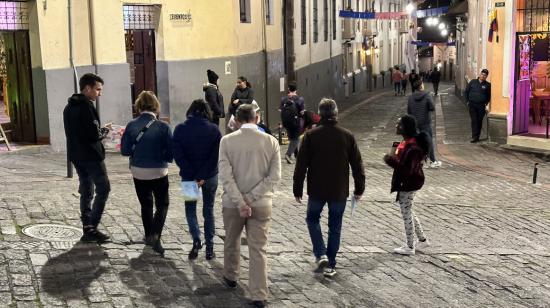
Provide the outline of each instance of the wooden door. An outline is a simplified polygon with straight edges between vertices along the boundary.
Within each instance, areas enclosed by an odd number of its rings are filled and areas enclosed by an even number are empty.
[[[531,70],[531,35],[518,35],[516,38],[516,82],[513,115],[513,125],[512,134],[518,134],[527,133],[529,129],[529,114],[531,90],[530,88]]]
[[[24,31],[18,31],[16,32],[5,32],[2,34],[4,41],[6,54],[7,76],[7,100],[12,128],[12,137],[13,141],[35,143],[36,137],[31,72],[30,53],[28,32]]]
[[[144,90],[152,91],[156,93],[156,62],[155,47],[154,30],[129,30],[132,36],[133,46],[133,71],[134,75],[133,96],[135,98]]]

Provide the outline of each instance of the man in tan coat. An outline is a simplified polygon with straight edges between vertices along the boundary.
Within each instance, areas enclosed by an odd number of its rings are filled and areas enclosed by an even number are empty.
[[[259,131],[256,125],[256,113],[251,105],[240,105],[236,113],[236,120],[241,129],[223,137],[220,144],[219,167],[219,175],[223,188],[222,198],[224,227],[226,234],[224,245],[224,282],[231,288],[236,288],[240,265],[240,240],[243,227],[246,229],[249,251],[250,264],[249,269],[249,288],[254,307],[265,307],[268,293],[267,280],[267,258],[266,253],[268,229],[271,218],[272,201],[274,185],[281,179],[280,149],[277,140],[272,136]]]

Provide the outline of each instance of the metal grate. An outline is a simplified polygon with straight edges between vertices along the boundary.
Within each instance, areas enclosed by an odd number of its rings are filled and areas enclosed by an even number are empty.
[[[158,9],[156,6],[146,5],[123,5],[124,30],[151,30],[155,29],[158,21]]]
[[[307,40],[307,17],[306,13],[307,11],[306,0],[301,0],[301,44],[304,45],[306,44]]]
[[[523,7],[520,7],[518,10],[519,15],[522,16],[523,22],[521,25],[524,28],[519,30],[522,32],[531,32],[550,31],[550,1],[546,0],[525,0]]]
[[[24,2],[4,1],[0,1],[0,30],[29,30],[29,14],[28,3]]]

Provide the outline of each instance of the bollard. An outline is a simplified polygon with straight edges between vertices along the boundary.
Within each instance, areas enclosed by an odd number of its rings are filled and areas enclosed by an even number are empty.
[[[538,172],[538,163],[535,163],[534,165],[533,178],[532,183],[535,184],[536,184],[537,180]]]
[[[282,139],[282,126],[280,122],[278,125],[278,139],[279,145],[282,145],[283,144]]]

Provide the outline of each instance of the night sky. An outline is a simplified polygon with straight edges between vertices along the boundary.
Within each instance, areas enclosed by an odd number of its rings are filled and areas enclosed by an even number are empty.
[[[441,30],[439,30],[437,26],[426,26],[426,18],[419,18],[417,23],[419,27],[422,27],[422,32],[418,34],[418,39],[422,41],[429,42],[447,42],[447,38],[440,35]],[[438,7],[437,4],[439,4],[439,7],[446,6],[450,5],[451,0],[426,0],[426,1],[418,5],[418,9],[423,9],[434,8]],[[439,17],[440,22],[444,22],[447,26],[449,33],[455,33],[455,29],[451,28],[456,25],[456,20],[454,16],[444,16]]]

